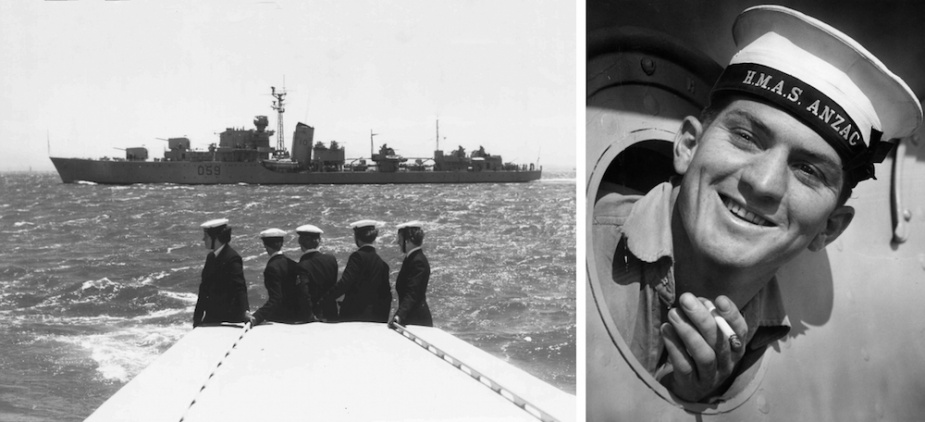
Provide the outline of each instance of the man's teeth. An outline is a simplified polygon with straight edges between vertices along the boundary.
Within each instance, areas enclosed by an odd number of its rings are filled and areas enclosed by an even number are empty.
[[[740,218],[753,224],[764,226],[771,226],[770,222],[763,218],[747,210],[731,200],[727,198],[724,201],[726,208],[735,215]]]

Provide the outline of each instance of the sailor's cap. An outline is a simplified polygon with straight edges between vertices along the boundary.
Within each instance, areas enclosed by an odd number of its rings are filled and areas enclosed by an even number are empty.
[[[407,223],[402,223],[397,226],[397,229],[400,230],[407,228],[423,228],[423,223],[419,221],[415,220],[416,221],[405,222]]]
[[[212,229],[224,226],[228,224],[228,219],[224,218],[219,218],[221,219],[216,219],[208,221],[202,224],[201,223],[201,228],[205,230]]]
[[[356,230],[361,228],[370,227],[377,227],[381,225],[381,223],[377,221],[373,220],[361,220],[351,223],[348,227]]]
[[[286,236],[286,232],[280,229],[274,228],[264,230],[259,234],[260,238],[283,238]]]
[[[859,170],[858,181],[874,176],[872,163],[880,163],[892,147],[890,143],[880,143],[881,137],[886,140],[911,136],[922,121],[922,107],[908,86],[873,55],[845,34],[818,20],[788,8],[779,6],[757,6],[745,10],[736,20],[733,29],[734,41],[739,49],[713,88],[711,96],[724,92],[742,92],[758,96],[786,110],[822,136],[842,158],[844,171]]]
[[[323,230],[315,226],[310,224],[299,226],[296,230],[297,233],[302,234],[323,234]]]

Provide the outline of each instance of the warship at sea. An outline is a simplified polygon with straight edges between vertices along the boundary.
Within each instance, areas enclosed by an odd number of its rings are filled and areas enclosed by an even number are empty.
[[[332,140],[328,145],[314,141],[314,127],[299,122],[294,130],[290,153],[285,147],[283,125],[285,91],[271,87],[274,98],[273,109],[278,112],[278,131],[267,130],[268,120],[266,116],[256,116],[253,122],[255,129],[229,128],[220,134],[218,144],[211,144],[207,150],[193,150],[187,137],[163,139],[168,147],[162,158],[149,159],[147,147],[125,148],[125,157],[95,159],[50,157],[64,183],[88,182],[106,184],[164,183],[187,184],[368,184],[459,183],[509,183],[534,181],[541,177],[542,168],[533,164],[504,163],[501,156],[488,154],[481,146],[467,155],[463,146],[447,153],[439,149],[439,122],[437,122],[437,147],[432,158],[404,158],[386,144],[380,146],[378,153],[373,152],[374,133],[370,132],[370,158],[347,159],[344,147]],[[278,132],[277,147],[271,147],[270,137]]]

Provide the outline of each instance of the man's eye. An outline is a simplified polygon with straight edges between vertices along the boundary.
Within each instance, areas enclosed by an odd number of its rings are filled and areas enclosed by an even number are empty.
[[[745,130],[740,129],[732,131],[733,138],[733,142],[741,147],[746,148],[753,148],[758,144],[757,140],[753,134]]]
[[[803,178],[809,182],[814,183],[825,183],[825,178],[823,173],[818,169],[814,166],[806,163],[798,163],[795,167],[798,173]]]

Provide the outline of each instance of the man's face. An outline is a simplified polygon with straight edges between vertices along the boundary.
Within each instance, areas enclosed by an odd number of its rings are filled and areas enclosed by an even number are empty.
[[[204,231],[203,232],[203,242],[206,249],[211,250],[212,250],[212,241],[210,236]]]
[[[398,245],[401,252],[404,253],[406,252],[406,247],[403,234],[400,232],[398,232],[395,243]]]
[[[699,139],[675,154],[676,168],[683,176],[678,202],[683,224],[697,255],[722,266],[767,272],[774,271],[806,248],[821,249],[842,231],[831,232],[832,225],[830,217],[836,209],[842,182],[841,160],[832,147],[818,134],[787,113],[764,103],[743,99],[736,99],[726,106],[702,132],[692,136]]]

